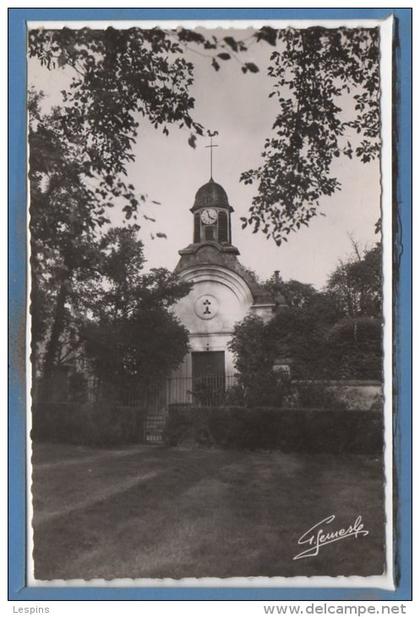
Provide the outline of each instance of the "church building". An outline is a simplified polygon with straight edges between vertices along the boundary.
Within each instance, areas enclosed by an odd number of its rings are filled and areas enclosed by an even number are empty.
[[[198,380],[216,375],[224,386],[226,377],[233,376],[235,371],[233,354],[228,349],[235,323],[239,322],[248,314],[255,314],[266,320],[271,319],[275,306],[272,297],[259,285],[252,274],[238,260],[239,250],[232,244],[232,228],[231,221],[234,210],[223,187],[212,178],[198,190],[191,210],[192,218],[192,243],[179,251],[180,258],[175,271],[182,279],[193,284],[190,293],[178,302],[174,309],[177,316],[190,333],[190,351],[173,377],[185,381],[191,380],[192,391]]]

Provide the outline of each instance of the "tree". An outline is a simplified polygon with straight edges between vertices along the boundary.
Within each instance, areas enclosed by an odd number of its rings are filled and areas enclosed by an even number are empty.
[[[146,117],[166,134],[171,123],[191,131],[188,143],[195,148],[196,137],[203,134],[203,126],[191,116],[195,101],[189,93],[193,80],[193,65],[186,57],[186,52],[206,53],[214,70],[219,71],[223,62],[236,58],[243,73],[253,74],[260,68],[247,60],[246,54],[250,45],[258,40],[274,47],[267,73],[273,80],[272,96],[278,102],[279,112],[273,123],[273,135],[266,138],[260,167],[243,172],[241,179],[247,184],[256,184],[257,190],[248,217],[243,219],[243,224],[263,233],[279,244],[318,214],[322,197],[330,196],[340,189],[340,181],[331,174],[332,163],[337,156],[357,157],[365,163],[378,156],[380,150],[379,57],[379,32],[377,28],[290,28],[278,30],[264,26],[246,41],[230,36],[216,38],[182,28],[170,32],[159,29],[95,30],[31,30],[29,34],[29,53],[49,68],[71,67],[75,74],[70,88],[62,93],[66,112],[62,119],[64,129],[69,138],[90,136],[85,142],[85,156],[92,170],[112,174],[124,173],[126,163],[133,158],[131,147],[137,135],[138,124],[136,114]],[[342,109],[351,105],[351,110],[346,117]]]
[[[341,376],[359,379],[367,378],[374,379],[381,379],[383,354],[382,331],[383,318],[382,313],[382,250],[379,244],[362,253],[354,242],[354,255],[345,262],[341,262],[329,278],[327,288],[334,297],[342,317],[331,328],[327,336],[328,352],[333,360],[340,368]]]
[[[163,268],[155,268],[148,272],[144,272],[145,259],[142,241],[137,238],[138,226],[134,224],[123,227],[111,227],[98,242],[98,247],[100,258],[97,267],[99,279],[91,282],[90,288],[80,288],[79,292],[91,297],[91,301],[86,305],[94,321],[103,317],[120,318],[127,318],[138,309],[162,308],[166,310],[187,294],[191,288],[191,284],[180,280],[177,275]]]
[[[178,366],[188,351],[188,332],[168,309],[190,291],[190,284],[179,281],[175,275],[162,268],[143,273],[144,263],[143,244],[136,238],[137,226],[123,228],[114,228],[108,231],[101,240],[100,249],[102,257],[99,267],[101,286],[96,282],[90,290],[84,289],[85,300],[89,318],[82,321],[79,329],[87,354],[93,365],[95,373],[103,384],[111,386],[120,397],[135,386],[145,387],[167,376],[170,371]]]
[[[61,117],[63,130],[70,141],[78,141],[83,149],[83,159],[90,171],[104,175],[107,183],[119,184],[113,179],[125,174],[127,162],[133,161],[132,146],[137,136],[139,125],[138,118],[143,117],[168,135],[168,125],[173,124],[190,129],[196,134],[202,134],[202,126],[192,119],[190,113],[194,105],[194,100],[189,93],[189,88],[193,82],[193,65],[182,56],[182,49],[177,39],[167,32],[157,28],[143,30],[136,28],[118,30],[111,27],[104,30],[85,28],[75,30],[64,28],[56,30],[30,29],[28,42],[29,56],[38,58],[40,62],[50,70],[70,68],[72,76],[70,86],[62,92],[64,112]]]
[[[305,284],[295,280],[284,281],[279,277],[277,272],[264,283],[264,287],[275,297],[279,293],[286,303],[291,308],[295,307],[299,308],[307,305],[317,292],[313,285]]]
[[[327,336],[332,326],[340,317],[335,300],[332,294],[314,291],[305,301],[290,305],[276,313],[267,325],[267,336],[272,342],[276,349],[276,356],[290,359],[293,378],[300,379],[313,379],[332,378],[336,371],[336,367],[331,362],[327,347]],[[293,281],[293,288],[297,287],[297,282]],[[302,285],[303,289],[307,286]]]
[[[256,183],[258,191],[247,219],[243,221],[279,243],[318,213],[321,196],[332,194],[340,188],[338,180],[330,176],[333,158],[343,155],[367,162],[379,153],[379,42],[377,29],[330,29],[316,28],[276,30],[265,26],[254,33],[248,42],[231,36],[217,37],[181,28],[176,31],[130,29],[30,29],[28,40],[29,55],[51,70],[69,70],[71,75],[70,85],[62,92],[61,104],[47,113],[42,111],[42,96],[35,92],[29,101],[29,125],[31,210],[32,312],[36,328],[33,347],[34,362],[39,365],[39,348],[45,344],[44,373],[50,376],[58,360],[65,330],[78,307],[77,289],[88,279],[96,276],[97,238],[108,223],[110,208],[121,208],[127,220],[138,219],[145,196],[125,179],[127,164],[134,159],[133,145],[138,137],[139,122],[142,118],[167,135],[171,125],[187,131],[189,145],[195,147],[197,136],[203,135],[203,127],[193,115],[195,101],[191,94],[194,66],[186,52],[206,52],[213,70],[220,71],[223,62],[236,58],[243,73],[252,74],[260,69],[246,57],[250,43],[260,41],[273,47],[268,73],[274,80],[271,96],[278,100],[279,112],[273,124],[274,135],[266,140],[261,166],[242,175],[244,183]],[[353,101],[353,111],[345,118],[339,103]],[[355,135],[350,142],[345,136],[349,131]]]
[[[74,289],[85,279],[94,275],[97,258],[96,233],[103,225],[109,222],[105,215],[106,202],[103,195],[88,185],[88,177],[78,145],[67,139],[63,131],[60,108],[54,108],[50,114],[43,114],[40,109],[41,95],[32,92],[29,99],[29,165],[30,187],[31,269],[32,284],[31,295],[31,309],[33,321],[32,336],[32,357],[37,373],[41,370],[41,347],[44,347],[43,373],[48,380],[59,360],[64,334],[71,309],[79,301]]]
[[[286,300],[287,308],[277,312],[269,324],[271,339],[277,342],[279,355],[290,357],[292,361],[293,375],[298,378],[324,378],[380,379],[382,374],[382,281],[381,248],[379,244],[362,253],[354,242],[354,255],[344,262],[340,262],[331,275],[324,290],[320,291],[296,281],[283,282],[271,279],[265,284],[274,291],[278,289]]]
[[[162,31],[116,30],[112,28],[103,31],[84,29],[76,31],[65,28],[59,30],[30,30],[28,46],[30,57],[35,57],[51,70],[70,68],[73,76],[69,87],[62,91],[62,103],[46,114],[42,109],[42,93],[32,92],[29,101],[30,215],[31,239],[33,340],[32,356],[37,372],[42,369],[48,380],[59,360],[68,315],[74,308],[75,296],[73,292],[78,279],[94,273],[90,263],[95,241],[103,226],[109,223],[108,211],[115,206],[120,207],[127,220],[139,217],[139,207],[146,197],[125,181],[127,163],[133,160],[132,147],[137,135],[138,117],[143,117],[168,135],[168,125],[173,124],[193,130],[194,134],[200,134],[203,128],[189,116],[195,100],[187,93],[192,80],[192,65],[179,55],[179,44]],[[44,363],[39,360],[43,350]]]
[[[93,365],[94,372],[107,393],[122,400],[130,393],[147,388],[167,377],[171,371],[179,366],[188,350],[188,332],[170,312],[158,307],[135,311],[126,319],[103,318],[99,323],[90,323],[81,332],[86,344],[86,352]]]
[[[292,232],[305,225],[319,212],[320,200],[323,196],[330,196],[340,188],[339,180],[331,175],[332,161],[342,155],[352,158],[354,154],[364,163],[378,156],[380,149],[379,133],[380,117],[379,82],[379,34],[377,29],[352,29],[348,28],[330,29],[314,27],[310,28],[279,30],[273,35],[272,44],[279,43],[280,49],[272,52],[268,74],[275,80],[270,96],[278,101],[279,113],[273,124],[273,136],[266,139],[263,154],[263,165],[243,173],[242,180],[247,184],[258,183],[258,194],[254,197],[249,217],[243,221],[244,225],[250,224],[255,232],[259,230],[279,244]],[[350,115],[346,117],[340,105],[350,100],[354,104]]]
[[[354,243],[354,255],[345,262],[341,262],[330,276],[326,288],[334,295],[341,310],[347,317],[367,316],[381,318],[382,308],[382,250],[379,244],[372,248],[361,253]]]
[[[361,253],[355,243],[355,254],[345,262],[341,262],[331,275],[325,289],[319,292],[312,286],[293,280],[285,282],[275,275],[263,284],[275,296],[280,293],[285,302],[267,324],[253,317],[247,318],[236,326],[230,347],[236,356],[236,366],[241,376],[240,381],[249,392],[253,389],[257,399],[268,395],[260,394],[266,388],[272,391],[274,362],[279,358],[290,360],[293,379],[382,379],[382,339],[381,290],[382,286],[381,249],[380,244]]]
[[[381,380],[383,375],[383,354],[382,329],[380,319],[366,316],[346,317],[333,325],[327,335],[327,351],[332,365],[336,367],[335,372],[339,378],[348,379],[366,379]]]
[[[270,327],[260,318],[254,315],[249,315],[241,322],[235,326],[232,338],[229,344],[229,349],[235,354],[235,366],[238,372],[238,385],[243,402],[249,407],[260,406],[280,405],[288,389],[285,381],[274,373],[273,367],[278,351],[277,341],[272,337]]]

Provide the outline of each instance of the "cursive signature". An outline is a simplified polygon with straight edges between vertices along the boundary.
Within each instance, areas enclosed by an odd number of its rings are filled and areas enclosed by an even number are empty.
[[[316,556],[319,554],[319,547],[351,537],[357,538],[360,536],[365,536],[369,534],[368,530],[364,529],[364,525],[362,521],[362,516],[358,515],[353,524],[335,531],[324,531],[323,526],[328,525],[335,520],[335,515],[330,515],[314,525],[300,536],[298,540],[298,545],[306,545],[309,547],[293,557],[293,560]]]

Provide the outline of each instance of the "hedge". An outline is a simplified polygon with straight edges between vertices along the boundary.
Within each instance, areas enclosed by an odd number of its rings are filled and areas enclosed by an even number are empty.
[[[191,442],[200,445],[242,449],[280,449],[286,452],[365,453],[377,454],[381,452],[383,447],[383,419],[381,411],[351,411],[299,408],[290,409],[267,407],[252,408],[238,407],[199,407],[184,405],[171,405],[164,435],[167,444],[173,446]]]
[[[111,446],[135,443],[143,441],[144,429],[145,411],[135,407],[129,407],[102,401],[94,403],[57,403],[53,402],[34,405],[33,410],[33,419],[32,438],[37,441],[45,441],[97,446]]]

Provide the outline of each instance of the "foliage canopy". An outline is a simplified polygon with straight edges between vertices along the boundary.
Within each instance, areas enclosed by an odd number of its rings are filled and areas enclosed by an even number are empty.
[[[325,289],[319,292],[309,285],[294,281],[284,282],[271,279],[265,285],[274,293],[279,290],[286,301],[287,306],[279,309],[270,321],[266,323],[254,316],[248,317],[236,326],[230,346],[236,357],[236,367],[244,382],[268,384],[267,377],[273,374],[273,365],[280,360],[284,364],[291,364],[293,378],[310,379],[382,379],[382,304],[381,253],[379,245],[361,254],[357,253],[346,262],[339,264],[332,274]],[[260,380],[260,373],[266,381]]]
[[[127,216],[135,214],[139,200],[124,183],[120,187],[114,177],[125,173],[127,161],[133,160],[132,146],[137,137],[139,115],[167,134],[171,124],[191,131],[187,142],[195,148],[197,136],[203,135],[203,125],[193,116],[195,101],[189,93],[194,80],[194,64],[189,60],[191,53],[206,54],[214,70],[219,71],[224,62],[236,59],[243,73],[256,73],[261,69],[247,58],[248,48],[256,41],[274,47],[267,72],[273,84],[270,94],[278,103],[278,112],[273,122],[271,135],[265,139],[261,165],[242,174],[241,181],[257,186],[248,217],[243,219],[243,226],[250,225],[254,232],[260,231],[279,244],[319,213],[321,199],[340,190],[340,182],[332,173],[334,159],[341,156],[356,157],[365,163],[377,157],[380,150],[379,127],[380,121],[379,32],[377,28],[345,28],[329,29],[318,27],[278,29],[263,27],[245,40],[232,36],[206,36],[195,30],[180,29],[168,32],[158,28],[117,30],[111,27],[101,31],[88,29],[31,30],[29,34],[29,53],[50,69],[72,67],[74,75],[69,88],[63,91],[63,130],[70,140],[78,140],[83,148],[83,161],[88,171],[105,173],[103,189],[109,182],[117,192],[125,197]]]

